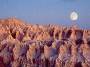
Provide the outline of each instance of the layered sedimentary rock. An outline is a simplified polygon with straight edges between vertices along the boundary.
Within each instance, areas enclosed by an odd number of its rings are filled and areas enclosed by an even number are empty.
[[[90,30],[82,29],[79,28],[75,26],[67,27],[63,26],[51,25],[41,25],[35,24],[37,25],[27,24],[22,21],[15,18],[9,18],[7,19],[1,19],[0,22],[0,67],[90,67]]]

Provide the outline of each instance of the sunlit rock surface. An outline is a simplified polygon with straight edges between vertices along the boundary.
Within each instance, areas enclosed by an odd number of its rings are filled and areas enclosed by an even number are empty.
[[[81,29],[76,26],[67,27],[63,26],[53,25],[41,25],[35,24],[37,25],[27,24],[20,20],[15,18],[9,18],[7,19],[0,19],[0,67],[90,67],[90,30],[82,29]]]

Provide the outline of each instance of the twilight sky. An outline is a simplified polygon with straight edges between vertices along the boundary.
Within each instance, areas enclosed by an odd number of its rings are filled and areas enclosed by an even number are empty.
[[[79,19],[76,21],[75,21],[79,26],[83,28],[87,28],[90,29],[90,0],[0,0],[0,18],[15,17],[22,19],[25,21],[35,24],[57,24],[68,25],[72,25],[73,22],[71,21],[69,17],[70,17],[70,13],[73,11],[76,11],[79,15]]]

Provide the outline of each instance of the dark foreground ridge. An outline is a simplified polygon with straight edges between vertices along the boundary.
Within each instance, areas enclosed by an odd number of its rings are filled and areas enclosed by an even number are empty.
[[[26,24],[22,21],[15,18],[10,18],[8,19],[1,19],[0,22],[0,67],[90,67],[90,30],[79,29],[78,27],[74,26],[69,27],[53,25],[41,25],[35,24],[37,25]]]

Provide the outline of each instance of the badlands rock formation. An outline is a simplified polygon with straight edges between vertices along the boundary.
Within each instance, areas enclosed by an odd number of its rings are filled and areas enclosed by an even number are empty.
[[[41,25],[35,24],[37,25],[27,24],[20,20],[15,18],[9,18],[7,19],[1,19],[0,22],[0,67],[90,67],[90,30],[82,29],[78,28],[75,26],[68,27],[53,25]]]

